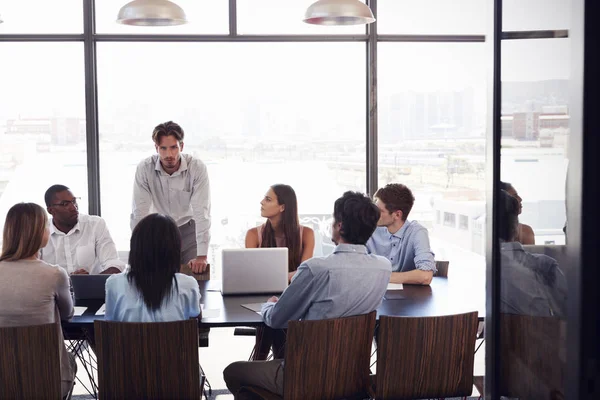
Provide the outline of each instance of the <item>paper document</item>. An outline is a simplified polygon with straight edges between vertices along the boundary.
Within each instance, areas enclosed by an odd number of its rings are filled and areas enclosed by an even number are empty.
[[[403,284],[389,283],[388,282],[387,290],[403,290]]]
[[[103,304],[100,308],[95,314],[96,316],[105,315],[105,304]]]
[[[266,303],[250,303],[248,304],[241,304],[241,306],[252,311],[257,312],[255,313],[261,314],[262,305]]]
[[[83,314],[87,309],[87,307],[75,306],[74,309],[74,316],[79,316],[83,315]]]

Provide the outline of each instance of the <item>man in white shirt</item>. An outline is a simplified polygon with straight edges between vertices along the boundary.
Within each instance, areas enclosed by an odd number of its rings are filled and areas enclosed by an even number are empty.
[[[141,161],[137,168],[134,182],[131,227],[132,231],[140,220],[152,212],[164,214],[173,218],[179,227],[182,241],[181,256],[182,263],[188,263],[194,273],[203,273],[207,266],[207,255],[210,238],[211,219],[210,214],[210,189],[207,168],[203,162],[187,154],[182,154],[184,135],[183,129],[176,123],[170,121],[159,125],[154,130],[152,136],[157,153]]]
[[[80,214],[78,210],[77,199],[65,185],[53,185],[45,192],[45,201],[48,211],[52,216],[50,224],[50,237],[47,245],[41,251],[42,260],[62,267],[70,274],[110,274],[119,273],[125,268],[125,263],[119,260],[116,247],[111,237],[104,220],[98,216]]]

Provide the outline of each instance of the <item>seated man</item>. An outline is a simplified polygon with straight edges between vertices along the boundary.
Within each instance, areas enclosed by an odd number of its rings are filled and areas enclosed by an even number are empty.
[[[375,228],[380,215],[378,209],[369,199],[360,193],[346,192],[334,205],[334,221],[332,231],[332,239],[337,246],[332,254],[326,257],[315,257],[307,260],[300,265],[289,286],[279,298],[272,296],[262,308],[262,313],[265,324],[273,328],[286,328],[289,320],[320,320],[366,314],[374,310],[380,305],[387,288],[391,272],[391,264],[386,258],[368,254],[365,245]],[[238,392],[241,387],[250,385],[263,388],[283,396],[283,359],[269,361],[234,362],[224,370],[224,379],[230,391],[239,399]]]
[[[395,283],[429,285],[436,270],[434,255],[430,248],[427,229],[415,221],[408,221],[407,218],[414,204],[414,197],[410,189],[402,184],[389,184],[375,193],[375,203],[380,211],[380,217],[377,228],[366,245],[370,253],[386,257],[392,264],[392,273],[390,282]]]
[[[500,261],[502,270],[501,275],[500,307],[502,313],[547,317],[566,318],[567,286],[566,279],[556,260],[544,254],[534,254],[525,250],[522,243],[518,241],[519,235],[519,222],[518,217],[521,206],[510,192],[501,190],[499,200],[499,230],[498,235],[501,242]]]
[[[45,201],[48,211],[52,216],[50,224],[50,237],[47,245],[41,251],[41,257],[45,262],[58,265],[65,269],[70,274],[110,274],[119,273],[125,268],[125,263],[119,260],[116,247],[111,237],[104,220],[100,216],[79,215],[77,201],[73,194],[68,187],[61,185],[53,185],[45,192]]]

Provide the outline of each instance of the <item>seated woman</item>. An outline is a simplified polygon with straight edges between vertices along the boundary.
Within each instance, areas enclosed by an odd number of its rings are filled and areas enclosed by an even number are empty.
[[[524,245],[535,245],[535,238],[533,229],[528,225],[519,223],[517,236],[516,241]],[[515,198],[518,202],[518,214],[520,215],[522,211],[522,199],[519,195],[515,188],[509,183],[505,182],[500,182],[500,189],[504,190],[511,196]]]
[[[15,327],[48,324],[70,319],[74,312],[70,289],[70,281],[67,272],[62,268],[41,261],[38,256],[40,249],[46,246],[50,235],[46,211],[35,203],[20,203],[13,206],[8,212],[4,228],[2,252],[0,256],[0,327]],[[62,330],[57,326],[61,343],[60,358],[62,396],[66,397],[73,385],[76,371],[76,362],[64,345]]]
[[[126,272],[112,276],[106,280],[106,305],[105,320],[128,322],[163,322],[189,319],[200,315],[200,294],[197,281],[192,277],[179,273],[181,241],[179,230],[172,218],[161,214],[151,214],[140,221],[133,231],[130,241],[129,268]]]
[[[288,247],[288,269],[290,282],[301,263],[313,256],[315,241],[313,229],[299,224],[297,201],[295,192],[291,186],[282,184],[275,184],[269,188],[264,198],[261,202],[261,216],[267,218],[266,222],[260,226],[248,230],[245,241],[245,248]],[[275,358],[283,358],[285,338],[285,331],[272,329],[268,327],[257,328],[256,344],[252,360],[266,360],[272,344]]]

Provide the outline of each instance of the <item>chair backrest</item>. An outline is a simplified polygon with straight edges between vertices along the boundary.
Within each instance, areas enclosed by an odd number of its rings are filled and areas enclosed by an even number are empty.
[[[472,393],[473,379],[474,352],[478,319],[477,312],[447,316],[414,318],[381,316],[377,354],[376,399],[411,399],[468,396]]]
[[[350,398],[360,393],[366,393],[369,385],[370,352],[374,333],[376,312],[357,316],[333,319],[312,321],[290,321],[288,325],[285,358],[284,381],[284,396],[285,400],[308,399],[327,399]]]
[[[545,317],[510,314],[501,314],[500,321],[501,332],[500,341],[500,347],[503,360],[500,372],[501,377],[500,394],[525,399],[550,399],[555,393],[564,393],[566,354],[566,321],[553,317]]]
[[[198,321],[194,319],[174,322],[142,323],[95,321],[94,326],[97,348],[100,399],[148,398],[153,399],[200,399],[201,395],[198,348]]]
[[[437,272],[435,275],[436,276],[447,278],[448,274],[449,265],[449,261],[435,261]]]
[[[60,363],[60,346],[63,345],[59,339],[58,329],[60,329],[56,323],[35,326],[0,328],[0,397],[14,399],[58,399],[62,398]]]

